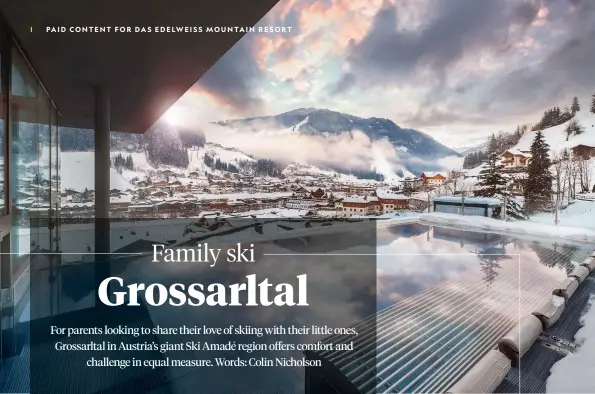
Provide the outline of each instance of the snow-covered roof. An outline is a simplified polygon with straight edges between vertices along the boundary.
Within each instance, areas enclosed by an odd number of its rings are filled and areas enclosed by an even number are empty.
[[[507,153],[511,154],[515,156],[520,156],[528,158],[531,158],[532,155],[530,153],[526,153],[516,148],[514,148],[512,149],[506,150],[503,154]]]
[[[439,175],[445,178],[447,178],[447,173],[445,172],[439,172],[425,171],[421,174],[424,175],[426,177],[431,178]]]
[[[484,204],[494,206],[498,206],[502,205],[502,201],[496,198],[482,197],[464,197],[464,204]],[[437,202],[462,203],[462,196],[437,196],[432,199],[432,201]]]
[[[376,191],[376,195],[380,198],[383,199],[392,199],[407,200],[410,198],[406,196],[405,195],[393,192],[389,190],[384,190],[380,189]]]
[[[132,196],[128,195],[121,195],[117,197],[110,197],[110,203],[130,203],[132,200]]]
[[[369,202],[369,200],[361,196],[348,196],[350,197],[345,197],[342,201],[342,202],[353,203],[365,203]]]

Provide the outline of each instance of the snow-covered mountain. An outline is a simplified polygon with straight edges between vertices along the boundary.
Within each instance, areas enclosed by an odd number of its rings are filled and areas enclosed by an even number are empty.
[[[465,156],[469,154],[474,153],[481,151],[486,151],[488,145],[487,141],[479,144],[454,148],[454,150],[458,152],[460,155]]]
[[[446,170],[439,160],[448,157],[461,157],[458,153],[419,131],[400,127],[388,119],[358,117],[325,109],[303,108],[274,116],[224,121],[208,124],[182,127],[171,125],[162,121],[158,122],[142,135],[111,133],[111,151],[120,153],[124,157],[132,156],[134,168],[144,172],[158,169],[175,168],[203,174],[209,172],[215,174],[219,172],[250,173],[261,176],[280,176],[282,171],[291,163],[298,162],[336,174],[347,175],[363,179],[384,180],[391,183],[399,182],[403,177],[418,175],[423,171],[435,171]],[[61,132],[61,149],[65,152],[91,151],[93,147],[93,132],[89,130],[63,128]],[[224,139],[219,138],[225,134],[229,136]]]
[[[378,118],[364,118],[326,109],[308,108],[301,108],[273,116],[267,116],[216,122],[222,126],[257,132],[265,130],[269,133],[295,133],[328,136],[356,131],[360,131],[367,135],[372,141],[387,139],[399,152],[407,152],[412,156],[426,159],[437,159],[449,156],[459,156],[458,152],[441,144],[426,134],[413,129],[403,128],[388,119]]]

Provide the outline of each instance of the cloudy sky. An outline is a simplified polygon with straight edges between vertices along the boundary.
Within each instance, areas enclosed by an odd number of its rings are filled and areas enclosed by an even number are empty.
[[[302,107],[326,108],[365,117],[387,117],[399,125],[424,131],[444,144],[454,147],[467,146],[482,141],[493,132],[514,130],[516,125],[536,122],[544,109],[553,105],[566,106],[576,94],[586,110],[588,97],[595,92],[595,0],[281,0],[258,24],[293,27],[291,33],[268,34],[256,33],[248,34],[225,55],[174,107],[177,118],[182,112],[187,119],[214,120],[275,114]]]

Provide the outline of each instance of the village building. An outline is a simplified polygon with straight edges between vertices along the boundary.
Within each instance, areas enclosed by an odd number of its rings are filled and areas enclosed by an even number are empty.
[[[375,188],[374,187],[362,186],[345,186],[340,190],[344,193],[348,195],[359,195],[363,196],[372,194],[375,190]]]
[[[421,177],[422,181],[424,185],[433,186],[440,186],[444,184],[448,178],[447,174],[443,172],[422,172]]]
[[[128,207],[132,204],[132,200],[131,196],[125,195],[121,195],[119,196],[112,196],[110,199],[110,212],[124,212],[128,211]]]
[[[595,147],[582,144],[580,144],[571,148],[571,153],[572,151],[573,156],[575,156],[588,159],[594,157],[595,157]]]
[[[527,166],[531,158],[530,151],[515,149],[507,150],[500,155],[501,160],[501,164],[508,168],[523,167]]]
[[[401,194],[394,193],[390,191],[382,190],[377,190],[376,193],[382,207],[382,213],[390,213],[401,210],[405,210],[409,209],[409,197]]]
[[[336,202],[336,206],[341,215],[345,216],[362,215],[366,215],[374,213],[374,212],[380,204],[379,204],[377,199],[373,201],[368,200],[367,196],[354,196],[346,197]]]
[[[308,209],[316,205],[316,201],[312,199],[300,198],[290,198],[280,203],[279,206],[280,208],[297,209],[299,210]]]
[[[406,177],[401,180],[401,184],[410,186],[412,189],[416,189],[422,186],[423,184],[423,180],[422,178],[410,177]]]

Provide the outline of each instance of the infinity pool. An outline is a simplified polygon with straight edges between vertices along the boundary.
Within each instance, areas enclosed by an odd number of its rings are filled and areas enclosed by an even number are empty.
[[[312,323],[337,327],[352,325],[360,330],[351,352],[321,354],[363,393],[388,392],[444,392],[524,315],[528,313],[551,292],[551,288],[591,252],[590,247],[557,244],[546,241],[522,241],[513,237],[409,224],[368,231],[299,237],[258,243],[258,261],[250,266],[218,264],[214,269],[194,264],[174,264],[152,263],[146,258],[111,263],[111,272],[129,282],[170,284],[180,282],[233,283],[252,273],[277,283],[307,272],[311,308],[262,308],[244,309],[175,307],[149,307],[148,311],[153,327],[179,324],[196,325],[215,322],[221,325],[240,324],[257,327],[293,324],[301,327]],[[172,393],[234,391],[241,387],[244,392],[275,393],[304,393],[304,368],[254,369],[211,369],[169,369],[155,378]],[[95,306],[95,264],[78,264],[52,272],[45,269],[34,270],[32,274],[31,306],[26,308],[32,319],[87,310]],[[262,341],[296,341],[312,343],[325,339],[314,335],[291,338],[275,335]],[[42,360],[47,351],[32,351],[38,365],[51,365],[50,360]],[[127,379],[138,379],[139,371],[134,377],[118,376],[114,384],[127,384]],[[73,366],[69,377],[88,373]],[[1,387],[3,392],[23,390],[21,378],[19,388]],[[102,379],[94,388],[107,390]],[[60,387],[76,383],[65,380]],[[225,338],[240,341],[240,337]]]

